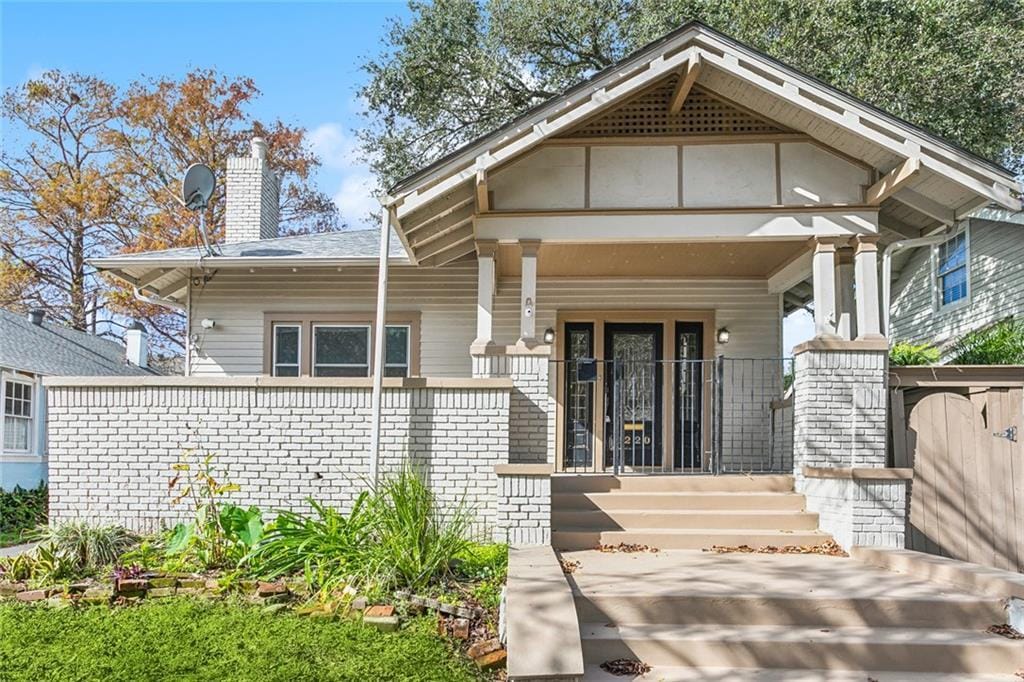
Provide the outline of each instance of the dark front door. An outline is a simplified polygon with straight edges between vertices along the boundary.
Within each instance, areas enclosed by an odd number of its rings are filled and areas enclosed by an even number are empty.
[[[628,469],[661,468],[664,442],[662,427],[663,345],[663,324],[633,324],[607,323],[604,328],[605,372],[605,467],[612,468],[617,464]]]

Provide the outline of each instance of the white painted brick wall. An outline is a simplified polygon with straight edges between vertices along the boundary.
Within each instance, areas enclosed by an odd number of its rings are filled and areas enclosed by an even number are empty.
[[[803,467],[886,467],[886,390],[887,355],[885,351],[811,349],[797,354],[795,360],[794,406],[794,471],[797,491],[806,496],[808,510],[819,513],[819,526],[845,548],[857,545],[903,547],[906,518],[906,481],[897,479],[871,479],[804,478]]]
[[[555,463],[555,399],[551,390],[551,378],[552,366],[548,357],[543,355],[473,355],[473,377],[511,378],[514,384],[510,405],[509,463]]]
[[[95,522],[120,523],[137,530],[152,530],[183,517],[185,509],[171,507],[168,489],[171,467],[187,449],[202,448],[217,455],[216,462],[241,489],[231,501],[263,508],[305,510],[307,497],[345,509],[365,486],[370,436],[370,388],[360,387],[176,386],[53,386],[49,387],[50,513],[54,522],[84,519]],[[453,505],[463,498],[476,510],[479,526],[491,535],[496,530],[498,486],[494,465],[508,461],[508,388],[385,388],[383,410],[381,470],[395,469],[408,458],[423,468],[432,487],[446,504]]]
[[[803,481],[802,491],[806,498],[808,511],[819,513],[819,528],[830,533],[840,545],[847,549],[853,546],[876,546],[904,548],[906,521],[906,481],[898,479],[865,480],[861,479],[809,478]]]
[[[511,545],[550,545],[551,509],[551,494],[550,475],[499,475],[499,489],[497,509],[498,538]]]

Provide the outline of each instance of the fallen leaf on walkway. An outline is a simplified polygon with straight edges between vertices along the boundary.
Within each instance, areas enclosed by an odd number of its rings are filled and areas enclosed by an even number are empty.
[[[986,630],[987,633],[992,634],[1014,640],[1019,640],[1024,639],[1024,634],[1018,631],[1008,624],[998,624],[989,626]]]
[[[755,549],[747,545],[731,546],[714,545],[710,548],[706,548],[702,551],[708,551],[716,553],[790,554],[804,555],[809,554],[843,557],[850,556],[834,541],[830,540],[818,545],[788,545],[779,547],[775,546],[767,546]]]
[[[609,545],[601,544],[596,547],[597,550],[606,553],[631,553],[646,552],[655,553],[660,552],[658,548],[640,544],[634,544],[620,543],[617,545]]]
[[[599,666],[604,670],[612,675],[621,676],[632,676],[643,675],[651,671],[651,666],[639,660],[622,658],[604,662]]]
[[[579,561],[564,559],[560,559],[560,563],[563,573],[567,575],[572,574],[581,567],[581,563]]]

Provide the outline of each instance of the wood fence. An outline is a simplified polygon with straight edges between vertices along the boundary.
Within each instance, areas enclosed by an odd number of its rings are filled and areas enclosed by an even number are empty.
[[[1014,571],[1024,571],[1024,461],[1020,430],[1024,406],[1024,367],[967,367],[945,366],[941,367],[896,367],[890,373],[893,466],[913,468],[914,476],[911,487],[907,548]]]

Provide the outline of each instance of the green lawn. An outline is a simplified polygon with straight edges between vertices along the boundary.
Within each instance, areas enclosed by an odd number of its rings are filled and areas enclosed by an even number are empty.
[[[0,680],[46,680],[159,681],[235,680],[249,682],[307,680],[478,680],[473,664],[454,652],[447,642],[436,635],[432,618],[412,621],[398,633],[384,634],[353,621],[326,621],[279,613],[265,613],[261,608],[222,602],[207,603],[184,599],[171,599],[111,610],[104,607],[54,609],[13,604],[0,605]]]

